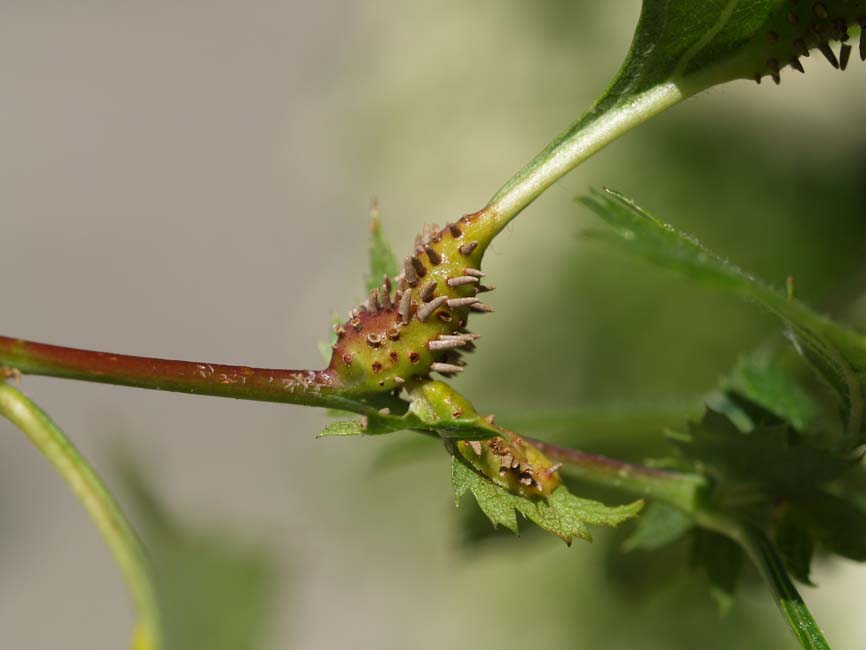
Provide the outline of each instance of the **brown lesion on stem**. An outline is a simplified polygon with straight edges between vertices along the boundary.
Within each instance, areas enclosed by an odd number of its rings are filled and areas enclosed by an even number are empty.
[[[58,346],[0,336],[0,366],[15,370],[3,370],[3,377],[14,377],[15,373],[40,375],[168,391],[263,401],[304,404],[318,406],[344,408],[341,383],[327,370],[303,370],[269,369],[230,365],[175,360],[109,353]]]

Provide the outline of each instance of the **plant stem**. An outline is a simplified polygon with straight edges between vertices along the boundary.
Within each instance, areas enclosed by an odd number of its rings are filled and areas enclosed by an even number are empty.
[[[730,537],[744,549],[762,574],[792,631],[804,650],[831,650],[817,624],[790,578],[781,560],[770,541],[762,531],[754,525],[712,512],[706,506],[704,497],[708,484],[702,476],[661,470],[641,465],[628,463],[600,455],[564,448],[537,440],[526,438],[551,459],[564,463],[577,477],[592,484],[620,489],[638,496],[658,499],[682,510],[691,516],[698,525]]]
[[[818,625],[792,581],[782,561],[771,542],[760,528],[751,523],[735,521],[723,516],[705,512],[698,520],[701,525],[726,535],[738,543],[746,552],[757,567],[771,591],[776,602],[794,635],[804,650],[830,650],[830,646],[824,637]]]
[[[4,382],[0,382],[0,413],[18,427],[56,469],[81,502],[95,523],[111,551],[124,577],[137,613],[137,624],[132,643],[133,650],[158,650],[161,646],[161,638],[158,607],[144,551],[129,523],[99,477],[64,434],[39,407],[14,387]]]
[[[667,471],[622,461],[604,456],[566,448],[530,438],[525,438],[551,459],[563,463],[579,478],[593,484],[622,490],[641,497],[655,498],[666,502],[692,515],[699,509],[703,491],[707,486],[706,480],[700,475]]]
[[[99,352],[51,345],[0,336],[0,366],[6,365],[25,374],[41,375],[159,390],[263,401],[300,404],[363,411],[357,400],[353,399],[328,370],[281,370],[172,360]]]
[[[482,212],[482,218],[488,225],[488,235],[490,239],[552,184],[579,164],[631,129],[686,98],[688,94],[681,85],[669,81],[622,102],[609,107],[609,91],[585,114],[552,142],[503,186],[492,198]]]

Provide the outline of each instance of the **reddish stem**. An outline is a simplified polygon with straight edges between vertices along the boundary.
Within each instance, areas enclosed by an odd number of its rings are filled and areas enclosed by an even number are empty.
[[[591,483],[626,490],[640,496],[661,499],[688,512],[694,512],[707,481],[699,475],[668,471],[637,464],[629,463],[605,456],[562,447],[532,438],[523,438],[531,443],[552,460],[560,462],[568,466],[574,475]]]
[[[0,366],[8,366],[24,373],[160,390],[262,401],[292,403],[339,408],[345,408],[350,400],[344,396],[345,389],[328,370],[300,370],[268,369],[143,357],[100,352],[57,346],[0,336]]]

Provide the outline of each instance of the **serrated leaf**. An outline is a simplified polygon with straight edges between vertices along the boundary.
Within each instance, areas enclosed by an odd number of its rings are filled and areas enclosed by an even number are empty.
[[[458,506],[461,499],[468,489],[474,495],[479,506],[495,527],[501,525],[518,534],[518,525],[515,508],[515,497],[504,489],[483,478],[456,457],[452,457],[451,472],[452,486],[455,492],[455,498]],[[580,521],[576,526],[576,530],[569,532],[566,542],[570,543],[572,536],[588,537],[588,532]]]
[[[786,0],[716,0],[700,3],[690,0],[643,0],[642,9],[629,52],[613,81],[590,109],[556,138],[497,192],[487,206],[496,212],[490,232],[495,234],[554,181],[627,131],[680,102],[710,87],[736,79],[760,80],[768,75],[779,84],[782,68],[789,66],[802,71],[798,57],[808,55],[810,49],[819,47],[837,68],[841,66],[829,48],[828,41],[849,38],[848,26],[858,30],[866,9],[866,0],[826,0],[813,15],[798,17],[806,8],[790,7]],[[850,54],[852,45],[846,44],[846,56]]]
[[[654,551],[670,544],[682,538],[693,526],[693,520],[682,511],[662,502],[651,502],[637,520],[635,531],[625,541],[622,546],[624,551]]]
[[[726,614],[730,609],[734,600],[734,593],[745,558],[744,551],[734,542],[728,538],[717,533],[704,529],[696,528],[693,533],[690,562],[693,567],[704,571],[710,583],[711,595],[716,602],[722,614]]]
[[[331,344],[330,342],[325,342],[321,341],[317,343],[317,348],[319,352],[322,357],[326,362],[330,361],[332,353]]]
[[[790,22],[791,9],[787,0],[719,0],[712,2],[696,3],[692,0],[643,0],[641,13],[630,50],[614,81],[593,112],[598,113],[668,84],[676,85],[685,97],[713,85],[736,79],[775,74],[791,60],[800,56],[802,47],[814,48],[825,39],[807,30],[808,20]],[[830,0],[828,26],[833,19],[851,24],[863,10],[862,2],[835,3]],[[775,68],[770,64],[770,60],[776,61]]]
[[[370,231],[370,243],[369,262],[370,273],[366,285],[366,290],[369,291],[380,286],[384,276],[391,278],[397,277],[398,271],[397,261],[388,242],[384,236],[380,219],[378,205],[374,204],[371,210]]]
[[[744,361],[737,365],[727,382],[727,387],[775,415],[781,420],[790,423],[792,427],[801,432],[814,428],[820,412],[820,408],[815,400],[792,378],[774,366],[768,365],[760,366],[753,362]]]
[[[338,420],[330,423],[316,435],[316,438],[370,435],[379,435],[391,433],[419,426],[420,422],[410,414],[403,416],[398,416],[379,414],[371,414],[356,420]]]
[[[859,562],[866,561],[866,512],[841,498],[824,492],[817,492],[808,499],[799,500],[796,505],[797,514],[824,548],[831,552]]]
[[[332,329],[327,342],[318,342],[317,347],[326,364],[330,362],[333,352],[332,346],[337,342],[338,337],[335,329]],[[331,320],[332,326],[338,326],[342,324],[342,319],[337,313],[332,313]]]
[[[482,510],[495,526],[501,525],[518,534],[517,511],[545,530],[559,537],[570,545],[574,537],[591,540],[587,525],[598,525],[615,526],[636,515],[644,504],[640,500],[627,505],[610,507],[595,501],[580,498],[573,495],[563,485],[556,489],[549,498],[531,499],[515,495],[490,481],[475,471],[459,458],[454,455],[451,466],[452,485],[458,505],[462,496],[468,491],[472,492]]]
[[[799,519],[793,509],[787,507],[777,521],[775,527],[774,536],[776,547],[786,567],[793,577],[804,584],[812,585],[810,578],[810,569],[812,558],[814,554],[814,540],[809,530]]]
[[[741,432],[727,416],[708,408],[702,420],[690,424],[688,434],[672,434],[671,439],[684,454],[700,463],[721,481],[759,485],[766,493],[773,495],[801,495],[841,475],[853,465],[853,458],[841,456],[805,444],[793,430],[783,425],[759,426],[749,432]]]
[[[358,420],[338,420],[329,424],[316,435],[317,438],[365,435],[382,435],[407,430],[422,430],[434,432],[445,440],[475,440],[487,438],[497,434],[481,421],[473,419],[439,420],[423,420],[415,413],[410,411],[402,415],[371,413]],[[346,416],[346,412],[334,411],[331,415],[338,417]]]
[[[851,448],[863,441],[866,368],[866,337],[814,311],[804,304],[771,287],[705,248],[694,238],[658,220],[628,199],[610,190],[583,199],[583,203],[589,207],[611,226],[612,230],[587,232],[588,236],[613,244],[631,253],[682,274],[691,279],[732,293],[764,307],[784,322],[798,348],[841,398]]]
[[[345,436],[357,436],[367,434],[360,420],[339,420],[330,423],[315,436],[318,438],[324,437]]]
[[[780,4],[779,0],[763,0],[715,2],[696,6],[692,0],[644,0],[641,13],[629,53],[608,95],[625,97],[637,95],[670,80],[682,81],[720,65],[729,60],[748,43],[771,17],[773,10]],[[735,77],[730,73],[717,78],[710,77],[699,84],[703,86]]]

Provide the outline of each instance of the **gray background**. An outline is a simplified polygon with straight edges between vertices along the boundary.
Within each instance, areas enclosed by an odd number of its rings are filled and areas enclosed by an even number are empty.
[[[530,7],[501,1],[215,2],[1,1],[0,6],[0,293],[3,334],[54,343],[145,355],[280,367],[321,366],[315,343],[326,335],[331,310],[342,313],[361,297],[370,196],[380,197],[387,231],[398,253],[423,221],[439,221],[478,208],[504,180],[591,101],[615,69],[628,43],[639,2],[629,1],[582,16],[571,11],[552,24],[529,20]],[[28,377],[23,385],[111,480],[115,450],[130,449],[150,462],[163,494],[194,521],[225,523],[281,557],[281,588],[269,648],[463,648],[482,639],[515,648],[529,643],[517,620],[501,616],[493,629],[482,627],[484,586],[511,589],[501,553],[528,575],[557,560],[595,573],[600,546],[566,549],[553,543],[457,560],[450,535],[452,505],[444,459],[377,477],[368,463],[381,441],[312,439],[326,417],[312,409],[184,396]],[[17,649],[126,647],[131,620],[127,597],[105,548],[76,501],[17,431],[0,422],[0,644]],[[853,144],[866,104],[859,65],[843,79],[813,62],[806,78],[788,74],[781,88],[738,83],[714,91],[661,119],[735,119],[784,156],[832,157]],[[488,264],[500,287],[527,262],[543,272],[569,250],[557,234],[532,228],[588,186],[651,170],[630,168],[629,149],[617,145],[551,191],[497,242]],[[866,622],[857,614],[866,568],[838,564],[818,570],[819,589],[806,595],[837,647],[866,647]],[[497,304],[506,316],[482,325],[490,349],[507,344],[506,315],[530,290],[518,282]],[[541,641],[560,648],[557,613],[528,602],[524,611],[541,619]],[[782,135],[779,124],[808,124],[810,136],[791,142]],[[476,383],[495,364],[478,355]],[[769,612],[763,593],[753,592],[745,601]],[[609,647],[629,647],[625,635]]]

